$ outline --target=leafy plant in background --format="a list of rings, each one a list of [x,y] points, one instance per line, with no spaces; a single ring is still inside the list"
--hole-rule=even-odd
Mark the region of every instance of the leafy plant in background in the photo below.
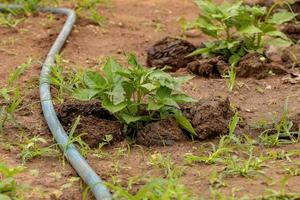
[[[112,57],[108,58],[106,63],[101,72],[88,71],[84,73],[83,80],[86,88],[82,88],[75,91],[74,95],[75,99],[84,100],[99,99],[102,103],[103,108],[107,109],[111,113],[131,131],[135,132],[146,122],[175,117],[177,121],[180,125],[194,135],[195,132],[189,121],[183,116],[180,110],[179,103],[194,102],[194,99],[184,94],[181,89],[182,84],[191,79],[191,76],[183,77],[173,77],[162,70],[145,68],[137,62],[135,55],[131,54],[128,57],[129,68],[123,67],[115,60]]]
[[[278,26],[293,19],[297,15],[288,11],[284,11],[273,13],[273,8],[268,10],[266,7],[256,6],[251,6],[243,4],[242,1],[237,1],[232,4],[226,1],[220,5],[221,4],[215,4],[210,0],[195,0],[200,9],[201,13],[195,22],[194,22],[189,26],[202,30],[203,33],[213,38],[213,41],[204,43],[205,47],[194,51],[191,55],[200,55],[207,56],[222,55],[230,59],[229,60],[230,64],[236,63],[239,58],[249,52],[257,52],[262,53],[263,49],[266,45],[273,45],[282,47],[291,45],[291,41],[287,37],[287,36],[278,30]]]

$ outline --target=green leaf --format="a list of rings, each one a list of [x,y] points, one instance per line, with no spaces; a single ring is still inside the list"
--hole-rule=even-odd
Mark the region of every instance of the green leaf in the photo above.
[[[103,71],[104,71],[106,76],[111,79],[113,79],[115,75],[116,72],[122,68],[120,65],[114,58],[110,57],[107,60],[107,61],[104,67],[103,66]]]
[[[185,129],[190,133],[195,136],[196,134],[196,133],[192,125],[188,119],[184,116],[183,116],[181,112],[177,112],[179,113],[175,113],[175,117],[177,122],[178,123]]]
[[[142,119],[142,117],[140,116],[134,116],[123,113],[121,114],[120,115],[123,120],[124,120],[126,124],[129,124],[133,122],[136,122]]]
[[[282,12],[278,12],[274,14],[270,20],[268,20],[269,23],[280,24],[282,24],[286,22],[290,21],[296,17],[298,15],[291,12],[285,11],[280,11]]]
[[[287,36],[282,32],[280,31],[269,31],[271,32],[267,32],[266,34],[273,37],[279,37],[285,40],[289,40]]]
[[[276,39],[272,39],[267,42],[267,44],[277,47],[282,47],[280,48],[289,47],[292,43],[292,42],[288,40],[286,40],[279,38],[274,38]]]
[[[176,101],[171,98],[167,97],[168,98],[163,98],[162,101],[163,104],[166,105],[178,108],[179,109],[181,108],[179,106],[176,102]]]
[[[114,87],[112,92],[110,94],[112,95],[113,103],[116,105],[124,101],[125,100],[124,89],[122,85],[122,84],[121,80],[120,82],[116,83],[115,87]]]
[[[92,99],[93,98],[97,95],[99,91],[98,90],[90,89],[80,89],[76,90],[73,94],[73,97],[76,99],[83,101],[87,101]]]
[[[161,109],[164,105],[160,103],[161,104],[159,104],[152,100],[150,100],[148,101],[147,110],[153,110],[153,111]]]
[[[158,87],[151,83],[147,83],[140,86],[148,90],[149,91],[151,91],[157,88]]]
[[[10,200],[12,199],[8,196],[4,194],[0,194],[0,199],[3,200]]]
[[[112,113],[116,113],[119,112],[125,108],[126,108],[127,104],[126,102],[123,102],[119,104],[115,105],[109,100],[109,99],[106,98],[102,99],[102,104],[103,108],[107,109],[108,111]]]
[[[85,71],[83,78],[84,82],[88,87],[92,89],[103,88],[105,86],[106,82],[105,80],[99,73],[91,71],[87,71],[86,73]]]
[[[157,90],[156,95],[160,98],[162,99],[163,98],[169,97],[171,95],[172,91],[171,89],[165,86],[161,87]]]
[[[193,98],[187,95],[183,94],[175,94],[177,95],[173,95],[172,98],[172,99],[178,103],[183,103],[192,102],[196,102],[198,101]]]
[[[129,64],[133,66],[138,67],[139,65],[136,58],[136,55],[131,53],[132,54],[130,54],[126,57],[129,57],[127,59]]]
[[[262,31],[257,27],[251,24],[252,25],[244,26],[240,27],[238,30],[239,33],[248,34],[252,34],[261,33]]]

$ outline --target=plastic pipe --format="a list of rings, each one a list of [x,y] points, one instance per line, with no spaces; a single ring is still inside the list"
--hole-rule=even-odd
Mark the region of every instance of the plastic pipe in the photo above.
[[[61,50],[64,44],[71,32],[73,26],[76,20],[76,15],[74,11],[70,9],[64,8],[39,8],[38,10],[42,12],[47,12],[57,14],[62,14],[67,15],[67,19],[62,29],[54,43],[51,48],[42,66],[40,77],[40,99],[44,117],[53,136],[57,142],[67,158],[73,167],[79,175],[92,191],[97,200],[111,200],[112,197],[109,191],[100,178],[89,165],[86,160],[82,157],[76,148],[73,144],[69,145],[68,142],[68,137],[60,122],[59,121],[54,108],[50,91],[50,84],[49,77],[51,73],[51,68],[55,62],[55,57]],[[23,7],[20,5],[8,5],[0,3],[0,11],[4,11],[8,9],[20,9]]]

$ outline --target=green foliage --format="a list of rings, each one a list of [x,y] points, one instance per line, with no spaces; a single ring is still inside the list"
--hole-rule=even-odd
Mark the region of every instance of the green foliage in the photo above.
[[[136,194],[132,194],[126,189],[120,186],[116,186],[112,184],[108,184],[108,185],[114,192],[114,199],[123,200],[171,200],[175,199],[182,200],[190,200],[195,199],[185,187],[176,180],[172,179],[153,179],[139,189]]]
[[[21,129],[20,125],[19,125],[15,119],[14,115],[15,111],[19,108],[22,103],[24,96],[22,96],[21,91],[19,87],[16,83],[17,81],[31,65],[32,63],[32,59],[29,59],[27,62],[17,67],[17,69],[9,75],[9,78],[7,87],[2,87],[0,90],[0,133],[2,133],[5,125],[8,121],[9,122],[19,129]]]
[[[80,14],[83,13],[87,14],[89,19],[96,24],[100,25],[98,26],[103,26],[105,23],[107,19],[98,12],[98,7],[102,4],[107,4],[111,1],[109,0],[75,0],[75,6],[76,12]]]
[[[17,195],[17,191],[18,185],[15,179],[14,178],[15,175],[23,171],[23,168],[21,167],[12,168],[8,166],[4,163],[0,161],[0,199],[3,200],[7,200],[16,199]]]
[[[49,78],[50,82],[53,87],[53,89],[57,91],[56,99],[60,102],[63,103],[65,98],[67,94],[69,95],[73,93],[75,89],[82,86],[83,81],[82,76],[83,78],[83,73],[81,70],[77,70],[69,69],[62,66],[64,65],[66,61],[62,59],[61,55],[56,55],[56,59],[55,63],[56,64],[51,67],[51,74]],[[44,81],[48,81],[48,78],[47,80]]]
[[[145,68],[138,63],[134,54],[129,54],[128,59],[129,67],[127,68],[121,66],[117,61],[110,57],[107,61],[101,72],[88,71],[84,73],[83,80],[86,87],[77,90],[74,94],[75,99],[86,100],[97,99],[101,100],[103,108],[107,109],[111,113],[121,122],[133,131],[137,130],[146,122],[175,117],[180,125],[194,135],[195,133],[189,121],[182,115],[178,103],[194,102],[195,100],[181,92],[181,85],[193,77],[173,77],[162,70]]]
[[[274,14],[272,9],[268,10],[267,8],[258,6],[249,6],[242,3],[242,1],[236,1],[233,4],[226,1],[221,4],[215,4],[210,0],[195,0],[200,9],[201,13],[195,22],[191,24],[191,27],[199,28],[205,34],[215,39],[211,42],[205,42],[205,47],[197,50],[190,55],[202,54],[204,56],[222,55],[228,57],[231,64],[232,64],[247,52],[257,52],[262,53],[263,48],[268,44],[282,47],[289,46],[291,43],[287,36],[278,30],[278,26],[293,19],[297,15],[287,11],[282,11]]]
[[[13,13],[3,14],[5,13],[0,13],[0,26],[8,27],[10,28],[14,28],[18,26],[23,20],[23,18],[17,18]]]
[[[56,144],[48,146],[46,146],[47,142],[46,140],[41,137],[37,136],[35,136],[31,138],[30,139],[26,137],[24,141],[20,143],[17,143],[18,148],[19,146],[20,151],[19,155],[21,159],[23,164],[27,163],[26,162],[31,160],[37,157],[44,156],[52,156],[58,153],[59,152],[55,149],[53,148],[57,145]]]
[[[286,99],[283,114],[280,120],[274,124],[274,128],[266,130],[265,131],[261,133],[260,138],[263,144],[270,146],[277,146],[285,144],[289,144],[294,143],[299,141],[300,135],[300,128],[296,131],[292,131],[293,123],[289,118],[288,101],[288,99]]]

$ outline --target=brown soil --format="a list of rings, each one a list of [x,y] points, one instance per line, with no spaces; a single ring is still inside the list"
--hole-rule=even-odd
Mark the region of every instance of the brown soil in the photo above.
[[[97,148],[101,142],[107,142],[105,138],[109,135],[113,136],[112,137],[111,143],[125,139],[122,133],[122,125],[111,116],[109,112],[108,112],[102,108],[100,102],[84,102],[86,103],[78,102],[73,102],[69,103],[65,103],[58,106],[57,113],[58,117],[66,131],[70,129],[79,115],[80,117],[80,122],[77,127],[75,131],[74,136],[78,135],[83,134],[82,139],[92,148]]]
[[[174,119],[165,119],[167,120],[163,120],[155,122],[150,123],[144,126],[137,134],[136,142],[139,144],[147,146],[159,145],[160,146],[168,146],[173,145],[177,142],[187,141],[187,138]]]
[[[175,71],[179,68],[183,68],[186,67],[188,63],[194,60],[194,58],[192,57],[186,57],[195,50],[196,50],[196,47],[192,44],[187,41],[170,37],[166,37],[156,43],[148,50],[147,55],[147,64],[151,67],[155,67],[162,68],[166,66],[168,66],[173,67],[169,70],[174,71]]]
[[[200,100],[200,101],[193,105],[185,105],[183,108],[183,112],[186,117],[190,120],[197,134],[194,139],[206,140],[204,139],[211,139],[221,135],[228,134],[228,125],[234,114],[234,112],[231,108],[231,106],[228,98],[223,98],[219,96],[214,96],[216,97],[212,97]]]
[[[108,25],[103,28],[89,24],[77,23],[62,52],[62,57],[68,62],[63,66],[74,68],[81,66],[88,68],[99,67],[103,61],[103,57],[112,55],[124,61],[123,51],[137,53],[139,60],[146,63],[147,49],[158,40],[167,36],[177,37],[181,34],[179,18],[183,17],[189,20],[195,19],[199,13],[197,7],[192,1],[172,0],[113,0],[113,5],[101,8],[101,13],[109,19]],[[44,122],[39,103],[38,80],[42,63],[50,45],[53,41],[47,40],[52,33],[57,34],[66,18],[60,16],[56,19],[51,21],[52,17],[42,13],[38,17],[32,15],[15,29],[0,27],[0,86],[4,87],[7,83],[9,75],[16,67],[25,62],[29,57],[33,57],[35,61],[33,66],[26,71],[20,82],[21,86],[26,86],[30,87],[25,91],[28,95],[25,99],[23,112],[27,111],[27,115],[16,113],[16,118],[21,125],[26,128],[28,136],[40,136],[47,139],[49,145],[54,144],[52,136]],[[201,99],[216,95],[229,96],[232,106],[240,108],[239,112],[248,124],[255,124],[265,120],[270,122],[282,113],[284,102],[288,95],[291,116],[295,115],[300,111],[300,84],[283,84],[282,77],[270,76],[260,81],[253,78],[237,78],[238,85],[233,92],[228,92],[225,79],[207,79],[200,77],[196,77],[183,87],[183,90],[196,99]],[[147,165],[150,156],[158,152],[165,156],[169,155],[176,164],[182,165],[184,154],[198,152],[198,148],[203,145],[206,141],[184,142],[178,142],[172,146],[148,148],[133,145],[128,148],[128,143],[124,141],[108,147],[103,150],[107,156],[90,154],[87,159],[89,163],[104,181],[119,183],[126,187],[136,178],[147,176],[156,177],[164,177],[164,170]],[[65,188],[71,178],[77,175],[68,163],[62,164],[60,157],[41,157],[32,160],[26,164],[26,170],[17,177],[18,182],[30,185],[35,191],[27,193],[29,199],[35,200],[66,199],[72,199],[81,200],[84,189],[82,182],[76,182],[69,188]],[[223,194],[230,196],[233,188],[237,189],[236,196],[241,197],[246,195],[253,199],[264,193],[266,189],[280,190],[280,181],[285,175],[282,170],[291,164],[286,161],[280,160],[267,162],[268,167],[265,171],[265,176],[248,179],[237,177],[226,178],[227,187],[219,189]],[[200,164],[192,166],[185,166],[185,174],[180,178],[180,182],[186,185],[191,191],[205,199],[211,199],[210,185],[207,175],[215,169],[221,171],[224,166],[215,166]],[[4,134],[0,136],[0,159],[11,166],[18,166],[22,163],[18,157],[19,151],[13,144],[20,141],[20,133],[9,124],[5,129]],[[299,176],[293,176],[289,181],[286,188],[286,192],[299,192]],[[261,150],[278,152],[299,149],[300,145],[296,144]],[[207,40],[201,33],[199,37],[188,38],[189,42],[196,44]],[[152,23],[158,20],[163,28],[157,31]],[[141,186],[139,182],[133,185],[134,190]],[[184,72],[176,72],[175,75],[187,74]],[[294,157],[294,161],[299,163],[299,157]],[[218,143],[217,139],[209,142]],[[34,169],[38,172],[34,177]]]
[[[300,67],[300,45],[296,45],[291,47],[290,47],[284,50],[281,57],[282,62],[289,68],[295,68]]]
[[[237,77],[245,77],[243,78],[250,77],[254,77],[258,79],[265,78],[270,75],[270,73],[278,75],[284,75],[288,73],[288,71],[281,65],[277,63],[272,62],[266,58],[257,53],[250,53],[241,58],[240,60],[237,67],[236,68]]]
[[[283,32],[291,39],[296,42],[298,42],[300,39],[300,24],[295,24],[291,23],[286,25],[282,28],[282,32]]]
[[[222,74],[223,76],[229,69],[229,65],[224,57],[220,56],[218,56],[216,57],[204,59],[199,59],[189,63],[187,66],[189,71],[202,77],[211,78],[222,78]]]

